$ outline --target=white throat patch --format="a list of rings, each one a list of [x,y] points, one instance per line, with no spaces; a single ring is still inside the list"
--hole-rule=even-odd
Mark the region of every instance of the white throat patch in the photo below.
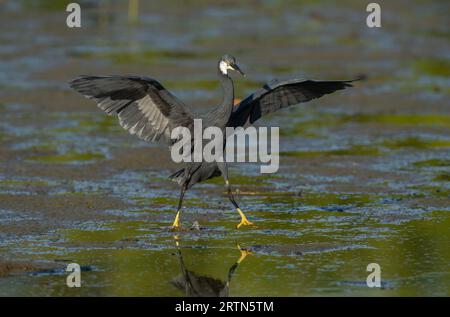
[[[227,70],[232,67],[228,67],[230,66],[224,61],[222,61],[219,63],[219,67],[222,74],[227,75]]]

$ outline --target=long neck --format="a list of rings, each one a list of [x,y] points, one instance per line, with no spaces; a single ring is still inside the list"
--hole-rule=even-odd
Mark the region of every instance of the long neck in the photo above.
[[[228,120],[232,112],[234,104],[234,88],[232,79],[226,75],[222,74],[219,68],[218,71],[218,75],[222,89],[223,95],[223,100],[221,104],[217,110],[217,118],[225,118]]]

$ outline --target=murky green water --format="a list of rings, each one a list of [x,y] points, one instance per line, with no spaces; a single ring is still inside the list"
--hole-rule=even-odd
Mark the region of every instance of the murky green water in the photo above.
[[[448,20],[449,5],[441,1],[380,1],[383,11],[382,29],[365,28],[365,4],[359,1],[342,1],[338,7],[331,1],[275,1],[211,4],[205,1],[193,1],[187,6],[165,1],[140,2],[138,18],[128,16],[128,2],[103,1],[83,4],[82,29],[65,28],[65,1],[5,1],[0,4],[0,196],[0,295],[116,295],[169,296],[227,294],[233,296],[357,296],[450,295],[450,106]],[[221,101],[215,74],[216,60],[226,52],[235,55],[249,77],[236,79],[237,97],[241,99],[271,78],[287,78],[304,74],[311,78],[340,79],[365,74],[370,78],[351,89],[267,117],[260,125],[280,126],[282,152],[279,173],[261,176],[257,164],[233,164],[230,178],[242,209],[258,226],[235,230],[239,217],[225,196],[221,178],[194,187],[186,196],[182,221],[186,229],[198,222],[200,229],[173,233],[166,229],[174,218],[179,189],[165,178],[176,169],[166,149],[128,136],[114,120],[68,88],[67,82],[79,74],[140,74],[155,77],[180,98],[201,111]],[[82,288],[67,288],[65,266],[73,261],[82,265]],[[382,288],[367,288],[367,264],[378,263],[381,267]],[[203,281],[195,288],[187,280]]]

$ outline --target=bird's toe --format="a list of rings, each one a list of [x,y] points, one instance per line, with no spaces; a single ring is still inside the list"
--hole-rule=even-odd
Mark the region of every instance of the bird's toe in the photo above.
[[[251,222],[246,219],[242,219],[241,222],[235,227],[238,229],[243,226],[252,226],[256,227],[256,225],[252,222]]]

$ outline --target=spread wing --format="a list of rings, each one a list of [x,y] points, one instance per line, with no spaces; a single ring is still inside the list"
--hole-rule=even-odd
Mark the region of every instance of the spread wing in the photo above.
[[[306,102],[348,87],[352,87],[351,82],[356,80],[340,81],[318,81],[299,79],[276,82],[267,84],[261,89],[252,94],[239,103],[237,107],[231,116],[227,126],[233,127],[244,126],[248,124],[252,124],[264,115],[299,103]]]
[[[148,77],[126,76],[80,76],[69,83],[71,87],[88,98],[96,101],[98,106],[108,114],[118,116],[120,125],[130,133],[146,141],[157,141],[161,140],[170,145],[174,143],[170,138],[172,130],[179,126],[187,127],[191,130],[193,123],[193,115],[185,105],[168,91],[157,81]]]

